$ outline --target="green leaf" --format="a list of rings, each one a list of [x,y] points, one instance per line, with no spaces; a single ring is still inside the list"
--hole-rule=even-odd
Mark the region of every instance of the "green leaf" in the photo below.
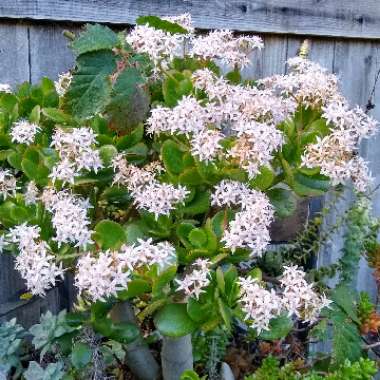
[[[188,239],[192,245],[198,248],[204,247],[207,243],[208,240],[207,235],[203,229],[199,228],[195,228],[191,230],[188,236]]]
[[[22,169],[28,178],[35,181],[39,185],[43,186],[47,185],[48,181],[48,176],[50,172],[43,162],[44,158],[41,152],[35,148],[31,147],[25,151],[21,164]]]
[[[145,87],[145,79],[137,68],[133,67],[128,67],[121,72],[118,76],[112,90],[111,98],[106,110],[110,120],[110,125],[112,129],[131,132],[134,128],[144,121],[149,110],[149,97]]]
[[[188,215],[196,215],[204,213],[208,211],[210,207],[210,192],[208,191],[198,191],[192,201],[188,203],[184,206],[180,208],[178,208],[178,210]]]
[[[112,326],[112,332],[110,336],[109,337],[114,340],[122,343],[127,344],[132,342],[136,340],[140,333],[138,327],[134,324],[125,322],[121,322],[119,323],[114,323]]]
[[[64,109],[80,118],[87,118],[103,111],[110,100],[111,88],[110,76],[116,69],[116,58],[111,51],[102,50],[98,52],[89,52],[78,57],[77,64],[77,69],[73,74],[73,78],[70,86],[64,97]]]
[[[151,288],[150,283],[146,281],[141,279],[133,279],[135,280],[131,280],[128,284],[128,288],[119,292],[118,293],[118,299],[125,301],[132,298],[139,296],[145,293],[151,292]]]
[[[132,132],[126,135],[119,138],[117,142],[116,146],[119,151],[124,150],[130,148],[141,141],[143,137],[144,133],[144,128],[143,124],[139,124],[137,127],[132,130]]]
[[[43,108],[42,110],[42,114],[49,119],[57,123],[61,124],[65,124],[72,125],[74,122],[71,116],[66,114],[61,110],[54,108]]]
[[[117,223],[110,220],[101,220],[95,227],[95,232],[93,237],[96,242],[103,250],[112,249],[116,250],[124,243],[125,243],[127,238],[126,233],[123,227]]]
[[[106,185],[110,183],[114,177],[114,173],[112,169],[111,168],[103,169],[98,171],[97,173],[93,172],[90,172],[86,174],[76,177],[75,178],[75,185],[80,185],[101,184]]]
[[[173,265],[168,268],[167,268],[162,272],[155,278],[153,279],[152,294],[153,298],[158,298],[162,297],[164,287],[172,281],[175,277],[177,273],[177,265]]]
[[[136,164],[138,164],[142,163],[146,159],[148,152],[148,148],[146,144],[142,142],[140,142],[132,147],[125,150],[125,156],[129,162]]]
[[[230,331],[231,329],[231,312],[229,308],[228,308],[220,297],[217,298],[218,308],[219,312],[225,324],[227,329]]]
[[[163,307],[156,315],[154,319],[155,325],[160,332],[164,335],[171,337],[181,337],[193,332],[196,328],[195,322],[191,319],[187,313],[186,308],[186,304],[180,304],[168,304]]]
[[[282,315],[276,318],[275,318],[270,321],[269,330],[267,331],[262,331],[259,336],[260,339],[269,340],[277,340],[286,337],[292,329],[293,327],[293,321],[286,315]]]
[[[36,105],[32,110],[29,116],[29,120],[31,123],[35,123],[38,124],[40,120],[41,107],[38,105]]]
[[[330,187],[330,183],[328,178],[322,175],[318,174],[312,175],[311,177],[299,172],[294,173],[294,182],[289,184],[298,195],[303,196],[319,196],[324,194]]]
[[[180,380],[202,380],[205,378],[200,378],[196,372],[192,370],[185,370],[182,374],[180,378]]]
[[[210,303],[202,303],[194,298],[192,297],[188,299],[187,306],[187,312],[191,319],[198,323],[202,323],[209,319],[210,315],[212,315],[213,311],[214,305]]]
[[[171,76],[166,77],[162,85],[162,90],[165,102],[167,106],[172,107],[176,106],[179,100],[180,100],[185,96],[192,94],[193,86],[191,80],[180,73],[176,72],[171,72]]]
[[[346,286],[336,286],[331,296],[331,300],[345,312],[351,319],[351,320],[360,325],[360,321],[357,314],[356,302],[355,297],[355,293],[351,289]]]
[[[211,220],[211,225],[214,232],[219,239],[223,236],[225,230],[228,226],[229,222],[233,220],[234,216],[234,212],[226,209],[227,210],[223,210],[216,213]]]
[[[85,30],[71,43],[71,47],[76,55],[80,55],[85,53],[92,52],[100,50],[112,50],[118,43],[118,38],[117,34],[113,32],[110,28],[97,24],[93,25],[89,24],[85,24]]]
[[[222,295],[223,294],[224,294],[226,289],[225,286],[225,282],[224,275],[223,271],[221,267],[218,267],[216,271],[216,278],[218,287]]]
[[[292,215],[295,211],[297,207],[297,200],[293,192],[286,189],[278,188],[268,190],[267,194],[269,198],[271,203],[275,208],[276,215],[280,218],[284,218]]]
[[[128,224],[126,228],[127,242],[128,244],[132,244],[135,243],[140,239],[144,238],[145,236],[144,232],[141,226],[141,225],[136,222]]]
[[[161,154],[163,162],[167,171],[171,174],[180,174],[184,170],[184,166],[183,157],[184,154],[178,145],[173,140],[167,139],[164,143],[161,148]]]
[[[262,272],[260,268],[259,267],[255,267],[248,272],[248,276],[252,277],[253,279],[257,279],[258,281],[262,281]]]
[[[92,350],[87,344],[80,342],[79,342],[74,345],[70,358],[73,365],[76,369],[80,369],[84,368],[87,364],[89,364],[92,358]]]
[[[8,163],[14,168],[18,170],[22,170],[22,165],[21,167],[22,159],[22,154],[16,151],[12,151],[12,152],[8,154],[7,159]]]
[[[259,190],[263,191],[270,187],[275,179],[275,175],[274,171],[270,168],[266,166],[264,166],[260,168],[260,172],[255,178],[250,181],[250,185],[255,188]]]
[[[236,69],[229,72],[225,75],[226,79],[228,79],[232,84],[236,85],[241,83],[242,79],[240,70]]]
[[[112,145],[104,145],[99,148],[99,152],[101,159],[103,163],[106,167],[110,166],[115,155],[118,153],[116,148]]]
[[[188,32],[186,29],[179,25],[175,23],[165,20],[164,20],[157,16],[141,16],[136,19],[136,24],[139,25],[144,25],[148,24],[150,26],[156,29],[162,30],[171,34],[187,34]]]
[[[353,362],[359,360],[362,355],[362,342],[361,337],[355,324],[347,320],[346,314],[340,311],[335,310],[331,316],[331,320],[333,325],[333,359],[335,363],[339,365],[344,363],[346,359],[347,359]]]
[[[204,181],[202,177],[199,173],[197,169],[198,168],[193,167],[192,168],[188,168],[183,171],[183,173],[181,173],[179,177],[179,181],[181,184],[193,186],[201,185]]]
[[[123,205],[128,204],[131,202],[131,198],[130,193],[127,189],[121,186],[112,186],[106,188],[101,195],[101,200],[105,199],[106,201],[110,203],[119,204]]]
[[[133,342],[139,335],[139,330],[135,324],[124,322],[114,323],[108,318],[105,317],[94,320],[92,324],[95,331],[106,337],[114,340],[119,342],[127,344]]]

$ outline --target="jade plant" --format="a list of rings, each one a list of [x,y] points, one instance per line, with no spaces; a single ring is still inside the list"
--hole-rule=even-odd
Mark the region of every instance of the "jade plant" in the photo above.
[[[315,325],[337,306],[306,279],[305,269],[292,264],[284,266],[277,277],[268,279],[258,264],[271,239],[270,226],[274,219],[287,217],[295,211],[298,199],[319,196],[336,187],[353,184],[357,192],[364,193],[370,188],[371,178],[365,162],[358,154],[359,143],[376,131],[378,123],[357,107],[351,109],[340,91],[337,77],[302,55],[288,60],[288,74],[262,78],[242,78],[241,69],[250,63],[250,56],[263,47],[261,39],[255,36],[234,35],[231,31],[215,31],[199,35],[195,33],[188,15],[171,18],[140,17],[131,31],[116,33],[104,26],[88,24],[79,36],[71,36],[70,44],[75,56],[75,66],[55,83],[45,77],[38,85],[22,84],[14,90],[2,85],[0,96],[0,191],[1,251],[14,255],[16,269],[25,281],[29,294],[42,297],[62,280],[67,272],[72,272],[79,295],[73,312],[63,321],[54,321],[53,340],[65,336],[74,337],[81,330],[90,328],[106,340],[139,347],[150,365],[135,370],[140,378],[152,379],[158,377],[159,367],[142,339],[146,329],[155,329],[163,339],[162,365],[165,379],[175,379],[192,364],[189,334],[220,329],[232,334],[237,323],[246,325],[251,337],[271,340],[285,336],[298,324]],[[170,366],[170,351],[181,341],[177,354],[180,366]],[[44,370],[35,363],[28,374]],[[52,344],[47,336],[41,347]],[[230,69],[221,71],[220,63]],[[60,373],[61,366],[50,369]]]

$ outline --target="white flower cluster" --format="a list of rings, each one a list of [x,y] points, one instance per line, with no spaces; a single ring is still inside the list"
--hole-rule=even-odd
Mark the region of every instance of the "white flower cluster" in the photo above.
[[[235,214],[234,220],[230,222],[228,228],[224,233],[222,240],[226,247],[234,251],[238,248],[250,248],[252,255],[261,255],[269,243],[270,239],[269,227],[273,219],[274,211],[269,200],[265,194],[255,190],[250,189],[244,184],[239,182],[227,180],[223,180],[216,186],[212,195],[212,205],[219,207],[230,207],[234,205],[238,206],[242,209]]]
[[[169,215],[171,211],[175,209],[175,205],[183,203],[190,192],[183,186],[179,185],[176,187],[171,184],[165,183],[160,183],[155,177],[155,171],[161,168],[153,167],[139,168],[133,165],[129,164],[127,160],[121,155],[117,155],[113,160],[112,166],[116,172],[114,179],[114,183],[126,186],[131,193],[137,208],[146,210],[154,214],[157,219],[161,215]]]
[[[70,85],[72,80],[72,75],[70,72],[66,72],[66,73],[59,74],[59,76],[58,81],[55,81],[54,83],[56,91],[59,96],[63,96],[66,92]]]
[[[224,136],[220,131],[216,130],[209,129],[205,129],[193,135],[191,142],[191,153],[195,156],[201,161],[209,162],[215,159],[218,154],[222,149],[220,143]]]
[[[192,21],[191,14],[189,13],[185,13],[180,15],[174,16],[169,16],[163,17],[163,19],[177,24],[181,26],[185,29],[190,33],[192,33],[194,31],[194,27],[192,25]]]
[[[305,279],[305,272],[304,272],[296,266],[284,266],[285,269],[280,279],[282,290],[282,300],[283,308],[287,311],[289,315],[295,315],[299,318],[307,322],[315,322],[323,308],[328,306],[332,302],[326,298],[325,295],[320,295],[313,290],[313,284],[309,284]]]
[[[158,107],[153,109],[150,117],[147,122],[148,126],[147,132],[151,134],[159,134],[163,132],[167,132],[172,134],[179,133],[188,136],[191,134],[196,134],[204,130],[209,117],[207,109],[200,104],[198,100],[190,96],[186,96],[177,102],[179,103],[174,108],[162,107]]]
[[[285,75],[277,75],[260,80],[260,83],[267,88],[276,90],[287,97],[290,93],[298,102],[308,106],[322,106],[332,102],[338,102],[343,99],[338,86],[338,78],[316,63],[299,56],[287,60],[290,71]]]
[[[268,165],[273,157],[272,153],[281,147],[283,143],[283,135],[273,124],[269,124],[254,122],[237,124],[232,127],[237,133],[238,138],[235,144],[229,152],[229,156],[238,160],[240,166],[247,171],[249,178],[254,178],[259,172],[261,166]]]
[[[321,173],[329,177],[333,185],[342,184],[351,179],[356,189],[361,192],[365,192],[372,181],[366,162],[357,154],[358,148],[361,140],[374,134],[378,127],[378,123],[372,118],[368,116],[358,107],[350,110],[346,104],[341,103],[330,103],[323,107],[323,115],[332,131],[330,134],[322,138],[318,138],[314,144],[309,144],[306,149],[302,158],[302,164],[306,167],[310,168],[315,167],[320,167]]]
[[[274,101],[271,95],[260,96],[256,90],[234,86],[224,83],[224,92],[215,91],[216,102],[203,107],[198,100],[190,96],[183,97],[174,108],[160,107],[154,108],[148,121],[148,133],[157,134],[164,132],[174,134],[183,134],[191,138],[191,151],[199,160],[209,162],[222,153],[221,140],[226,136],[219,130],[225,121],[229,123],[236,136],[235,146],[225,155],[236,161],[237,164],[246,170],[251,178],[258,174],[260,167],[268,164],[272,157],[273,152],[281,147],[283,143],[282,132],[276,129],[274,122],[275,117],[283,120],[288,114],[288,110],[276,108],[275,104],[279,103],[277,99]],[[210,71],[203,70],[198,72],[196,78],[203,75],[211,75],[211,81],[217,80]],[[267,120],[262,122],[257,120]]]
[[[212,105],[213,119],[226,121],[232,124],[242,124],[252,121],[263,122],[270,125],[280,123],[293,113],[296,107],[296,103],[294,99],[281,97],[272,88],[265,89],[254,87],[239,85],[234,85],[228,82],[225,78],[216,76],[213,72],[208,69],[202,69],[194,72],[192,76],[193,83],[196,88],[204,90],[208,96],[208,98]]]
[[[326,70],[319,65],[302,57],[296,57],[289,60],[290,73],[282,76],[278,75],[261,80],[260,82],[265,88],[280,92],[283,97],[295,99],[300,104],[307,107],[322,107],[322,114],[331,130],[330,134],[322,138],[318,137],[316,142],[307,146],[302,158],[302,165],[308,168],[320,167],[321,173],[329,177],[333,185],[342,184],[352,180],[357,190],[362,192],[367,190],[368,186],[371,182],[371,177],[365,161],[357,155],[361,139],[366,138],[374,134],[378,128],[378,123],[371,117],[367,115],[358,107],[351,110],[339,90],[337,77]]]
[[[52,223],[56,233],[54,240],[58,242],[58,246],[68,243],[75,244],[76,247],[83,247],[83,248],[92,243],[91,237],[92,232],[89,228],[91,222],[87,214],[91,206],[88,199],[84,199],[66,190],[56,192],[54,189],[46,189],[42,194],[41,199],[47,210],[52,213]]]
[[[0,169],[0,195],[3,197],[4,201],[7,197],[11,197],[16,195],[16,192],[18,188],[17,185],[17,181],[15,177],[11,172],[10,170],[6,169]]]
[[[270,320],[278,316],[282,310],[282,305],[281,298],[276,293],[274,289],[268,290],[264,288],[259,284],[258,280],[251,277],[246,278],[240,278],[239,283],[241,291],[241,295],[240,302],[242,309],[245,314],[245,320],[249,320],[251,323],[251,327],[256,329],[258,334],[264,330],[270,330],[269,326]]]
[[[238,279],[241,291],[240,303],[245,314],[245,320],[249,320],[253,328],[259,333],[263,330],[269,330],[269,324],[271,319],[276,317],[285,311],[290,316],[294,315],[303,321],[312,323],[316,321],[322,309],[329,306],[331,302],[324,295],[320,295],[313,290],[313,285],[306,282],[305,278],[305,273],[296,266],[286,267],[280,279],[280,291],[277,293],[274,289],[268,290],[262,287],[258,280],[251,277]]]
[[[210,32],[204,36],[198,36],[192,39],[192,47],[190,55],[200,57],[204,59],[219,59],[224,63],[230,66],[242,68],[250,64],[250,55],[254,50],[263,48],[263,44],[262,39],[256,36],[242,36],[234,37],[232,31],[228,30],[216,30]]]
[[[176,263],[176,255],[175,248],[169,242],[165,241],[154,244],[152,239],[150,238],[146,240],[140,239],[137,240],[137,244],[131,245],[123,245],[120,250],[120,254],[125,264],[131,271],[136,268],[143,266],[147,266],[150,267],[156,264],[160,270],[164,269],[167,267]]]
[[[181,56],[183,52],[186,35],[182,34],[171,34],[162,30],[153,28],[148,25],[136,25],[126,37],[126,42],[131,45],[136,52],[148,54],[155,66],[154,71],[155,75],[159,73],[160,69],[167,69],[170,61],[177,56]]]
[[[88,253],[79,259],[77,265],[77,272],[75,278],[75,285],[78,289],[80,293],[86,291],[93,301],[102,300],[103,302],[106,298],[116,294],[117,292],[126,288],[130,279],[130,272],[125,270],[124,262],[120,260],[117,252],[108,251],[103,252],[99,252],[98,256],[94,257],[91,253]]]
[[[179,56],[183,56],[185,52],[190,56],[195,56],[204,59],[217,59],[230,66],[237,66],[241,68],[250,64],[250,54],[255,50],[261,49],[263,45],[262,39],[256,36],[234,36],[232,31],[228,30],[217,30],[209,32],[207,35],[193,35],[194,30],[190,14],[186,14],[174,17],[164,17],[165,20],[177,23],[189,32],[186,34],[173,34],[147,25],[136,25],[126,37],[127,43],[131,45],[133,49],[140,53],[145,53],[149,55],[156,67],[156,72],[159,73],[160,69],[166,69],[173,58]]]
[[[210,267],[211,263],[208,259],[204,259],[198,258],[192,265],[192,269],[190,273],[186,274],[182,279],[175,279],[178,285],[177,291],[184,291],[186,298],[195,297],[197,300],[201,294],[205,292],[204,288],[208,286],[210,282]]]
[[[7,238],[10,243],[18,244],[19,254],[15,260],[15,268],[19,271],[22,278],[26,281],[26,285],[32,294],[42,296],[46,294],[46,290],[55,286],[58,277],[63,278],[64,271],[61,262],[58,266],[55,261],[55,257],[49,252],[49,247],[46,242],[40,239],[40,228],[37,226],[30,226],[25,223],[11,229]]]
[[[23,119],[15,122],[11,128],[10,133],[13,142],[29,145],[33,143],[36,135],[41,129],[38,125],[34,123],[30,123],[29,121]]]
[[[265,90],[237,85],[232,85],[222,78],[218,78],[208,69],[196,71],[193,75],[194,85],[206,92],[211,102],[208,106],[208,119],[216,123],[216,127],[224,124],[229,126],[236,139],[233,147],[225,154],[248,172],[250,178],[255,177],[259,172],[261,166],[267,165],[273,157],[273,152],[281,148],[284,141],[282,133],[276,128],[276,124],[286,119],[295,110],[295,102],[292,100],[280,98],[269,90]]]
[[[99,152],[99,151],[93,148],[96,143],[96,135],[91,128],[82,127],[80,128],[74,128],[69,131],[57,128],[52,138],[51,146],[53,146],[58,152],[60,159],[59,163],[53,167],[52,172],[50,175],[54,183],[57,179],[73,184],[76,176],[80,175],[82,169],[96,172],[103,167]]]
[[[150,267],[156,264],[160,270],[176,263],[176,254],[175,249],[170,243],[166,241],[153,244],[152,239],[145,240],[139,239],[136,245],[123,245],[119,251],[111,251],[99,252],[96,258],[90,252],[79,259],[77,265],[77,273],[75,279],[75,284],[78,288],[80,292],[86,292],[92,300],[103,300],[108,297],[114,295],[119,291],[127,288],[133,271],[142,266]]]

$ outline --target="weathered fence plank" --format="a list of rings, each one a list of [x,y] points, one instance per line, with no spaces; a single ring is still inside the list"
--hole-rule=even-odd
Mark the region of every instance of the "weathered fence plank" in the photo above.
[[[138,16],[150,14],[163,15],[174,15],[185,12],[190,12],[193,17],[195,26],[201,28],[228,28],[241,31],[254,31],[270,33],[334,36],[344,37],[380,39],[380,8],[378,0],[367,0],[364,7],[360,1],[350,0],[306,0],[302,1],[294,0],[190,0],[155,0],[151,1],[131,0],[68,0],[64,1],[56,0],[2,0],[0,6],[0,16],[10,18],[27,18],[41,20],[67,20],[81,22],[105,22],[119,24],[133,24]]]
[[[29,62],[29,39],[28,28],[24,25],[19,23],[17,24],[6,22],[0,23],[0,83],[6,83],[14,86],[24,81],[28,81],[30,77]],[[13,258],[9,256],[0,255],[0,304],[1,304],[17,297],[24,288],[24,284],[17,271],[14,270]]]
[[[74,60],[71,50],[67,47],[68,43],[67,39],[62,34],[65,29],[69,29],[74,32],[78,31],[79,28],[71,25],[67,27],[56,24],[50,25],[36,25],[34,24],[30,26],[30,59],[31,81],[32,83],[36,83],[44,76],[52,79],[56,79],[58,74],[67,71],[72,67]]]

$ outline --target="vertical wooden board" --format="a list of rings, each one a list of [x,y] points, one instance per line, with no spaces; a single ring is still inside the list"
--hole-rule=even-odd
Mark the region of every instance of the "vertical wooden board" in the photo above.
[[[38,297],[34,297],[27,301],[17,301],[0,304],[0,323],[13,318],[16,318],[18,323],[27,329],[34,324],[39,323],[40,315],[45,313],[49,310],[54,314],[58,314],[61,309],[63,308],[60,302],[60,297],[58,288],[54,288],[49,290],[44,298]]]
[[[25,24],[18,22],[6,22],[2,21],[0,25],[0,83],[5,83],[9,84],[13,87],[25,81],[29,80],[30,73],[29,66],[29,46],[28,29]],[[17,272],[14,269],[13,257],[4,254],[0,256],[0,304],[17,298],[24,288],[24,283]]]
[[[333,69],[334,60],[335,44],[335,40],[329,39],[308,39],[309,51],[308,58],[314,62],[318,63],[332,73]]]
[[[264,49],[258,50],[254,50],[250,55],[250,64],[243,68],[242,73],[242,77],[246,79],[251,79],[256,80],[263,77],[263,57],[265,46]]]
[[[367,103],[369,96],[376,74],[376,58],[377,54],[376,50],[371,42],[360,41],[337,41],[336,44],[334,64],[334,69],[340,80],[342,91],[348,100],[351,106],[358,105],[364,108]],[[354,286],[357,291],[367,291],[375,300],[376,290],[376,285],[372,275],[372,271],[367,265],[366,260],[362,259],[359,265],[358,275]],[[374,145],[375,140],[363,142],[361,149],[361,154],[364,158],[376,163],[379,159],[380,150],[378,145]],[[375,174],[379,182],[380,176],[380,172]],[[371,157],[367,156],[371,150]]]
[[[74,32],[78,31],[80,27],[71,25],[45,24],[40,25],[34,24],[30,26],[31,79],[32,83],[36,83],[43,77],[48,77],[54,81],[60,73],[66,72],[73,66],[74,58],[72,53],[68,45],[68,40],[63,35],[63,31],[67,29]]]
[[[285,74],[285,67],[287,56],[287,38],[284,36],[280,37],[273,35],[268,35],[264,37],[263,65],[263,77],[270,76],[276,74]]]
[[[18,22],[8,22],[2,21],[0,24],[0,83],[6,83],[14,86],[21,83],[21,82],[28,81],[30,76],[29,63],[29,43],[28,28],[25,24]]]
[[[299,54],[299,50],[304,40],[304,38],[300,37],[288,36],[287,39],[287,46],[286,59],[292,58],[298,55]],[[287,72],[287,67],[286,65],[285,72]]]
[[[0,304],[4,303],[9,301],[18,299],[21,293],[25,291],[25,284],[18,272],[14,268],[14,259],[11,255],[2,254],[0,257]]]

